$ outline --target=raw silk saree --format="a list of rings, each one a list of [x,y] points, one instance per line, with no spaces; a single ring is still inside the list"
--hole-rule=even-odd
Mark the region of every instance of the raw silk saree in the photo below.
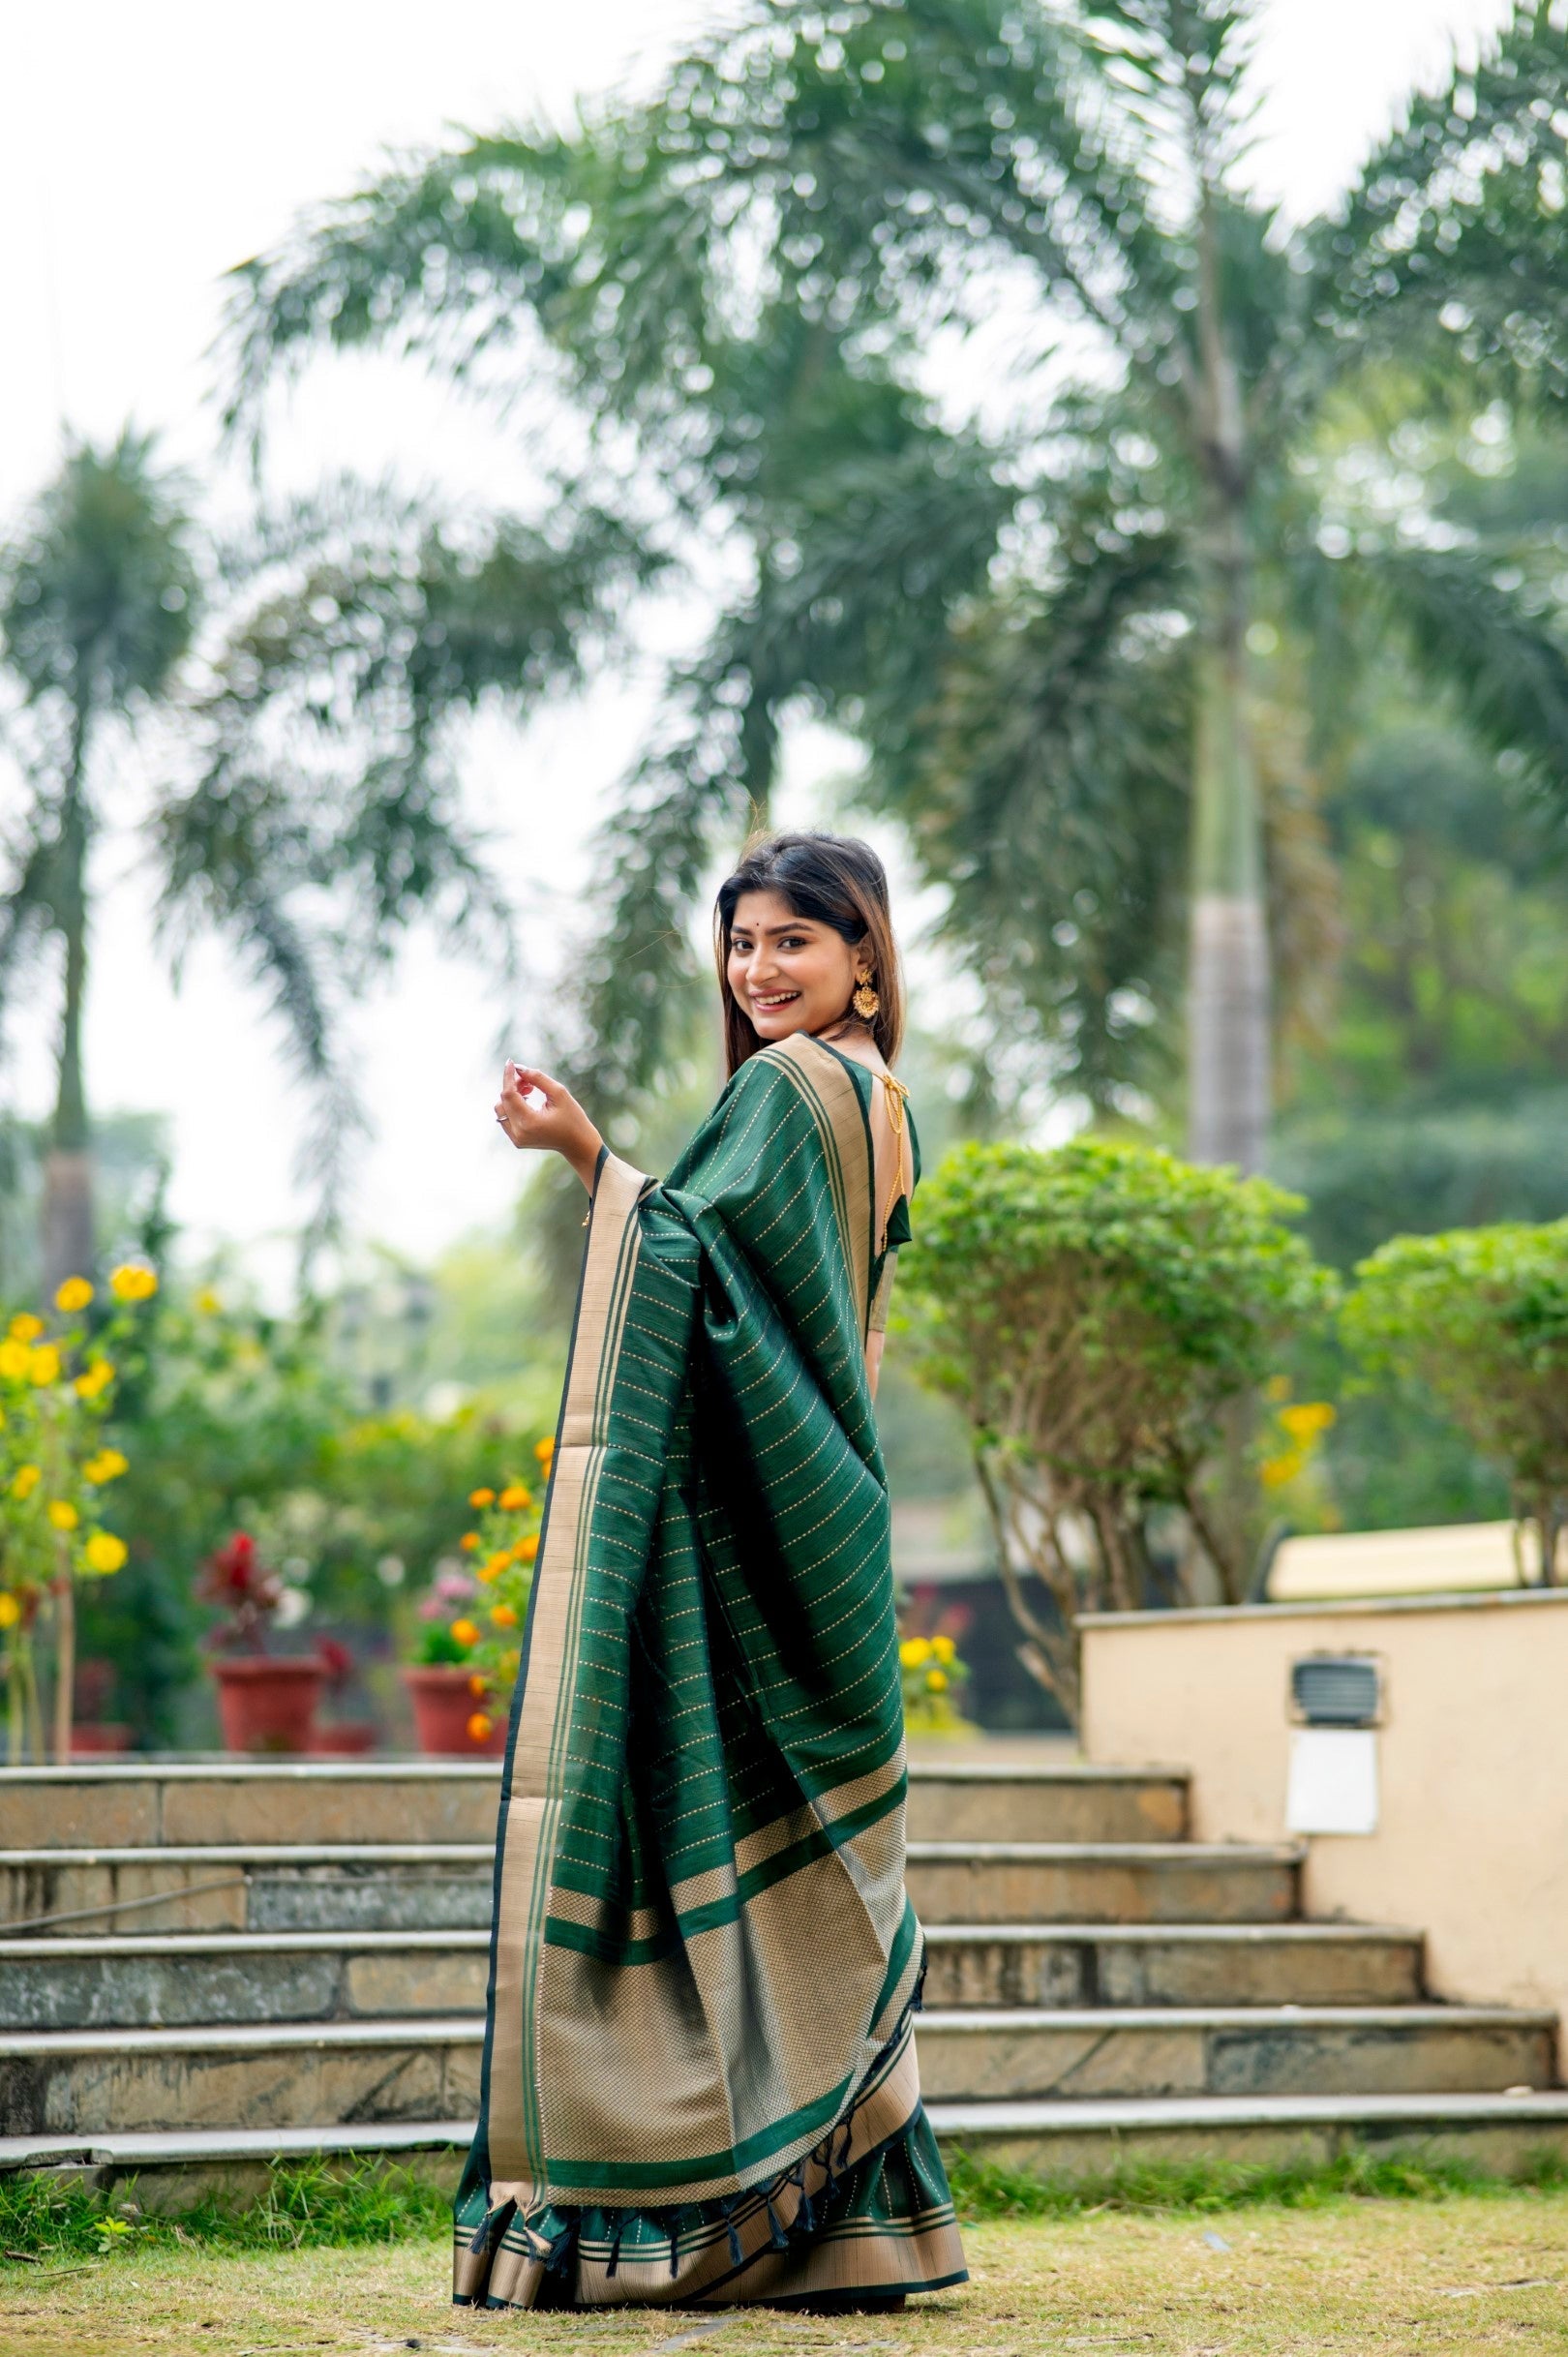
[[[904,1891],[904,1750],[887,1493],[867,1377],[866,1335],[884,1313],[893,1247],[909,1233],[900,1202],[878,1255],[868,1071],[802,1035],[751,1057],[662,1186],[607,1155],[598,1169],[547,1512],[502,1780],[481,2119],[456,2203],[455,2298],[486,2307],[871,2300],[963,2281],[965,2268],[943,2166],[921,2106],[911,2025],[922,1966],[922,1937]]]

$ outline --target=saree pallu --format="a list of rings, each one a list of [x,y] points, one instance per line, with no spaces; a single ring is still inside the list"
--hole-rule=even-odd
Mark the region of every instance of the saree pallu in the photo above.
[[[456,2202],[455,2298],[487,2307],[868,2300],[962,2281],[965,2271],[945,2173],[920,2100],[911,2024],[922,1967],[922,1938],[904,1890],[904,1752],[888,1497],[867,1376],[866,1332],[885,1305],[889,1254],[877,1255],[868,1073],[817,1041],[799,1036],[748,1060],[664,1185],[606,1155],[599,1167],[502,1788],[480,2122]]]

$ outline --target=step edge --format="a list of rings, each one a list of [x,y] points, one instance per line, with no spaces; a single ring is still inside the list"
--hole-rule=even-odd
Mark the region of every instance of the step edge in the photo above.
[[[1502,2028],[1554,2032],[1561,2018],[1553,2009],[1416,2002],[1380,2006],[1273,2003],[1226,2007],[1056,2008],[931,2008],[916,2017],[917,2036],[928,2030],[951,2035],[980,2035],[995,2029],[1019,2033],[1039,2029],[1161,2030],[1243,2029],[1272,2034],[1292,2029],[1354,2028],[1429,2029]]]
[[[1568,2089],[1531,2090],[1522,2095],[1426,2092],[1412,2095],[1042,2099],[964,2102],[933,2101],[925,2109],[937,2134],[1050,2132],[1097,2128],[1266,2126],[1409,2122],[1568,2120]]]
[[[920,1838],[907,1843],[906,1856],[911,1862],[1058,1862],[1136,1864],[1145,1862],[1202,1867],[1221,1865],[1295,1865],[1304,1862],[1308,1851],[1305,1842],[1202,1844],[1179,1840],[1164,1842],[1030,1842],[950,1841]]]
[[[1421,1947],[1427,1935],[1413,1928],[1310,1919],[1271,1922],[1110,1923],[1069,1921],[1035,1923],[921,1924],[926,1944],[954,1945],[982,1942],[1088,1941],[1148,1945],[1174,1940],[1245,1946],[1282,1940],[1290,1945],[1384,1943]]]
[[[233,2054],[314,2048],[482,2043],[485,2031],[484,2014],[448,2016],[381,2016],[334,2021],[198,2024],[45,2031],[0,2031],[0,2060],[24,2061],[88,2056],[173,2053],[191,2051]]]
[[[467,2147],[477,2130],[477,2121],[367,2123],[358,2127],[322,2126],[303,2129],[109,2131],[81,2135],[32,2135],[0,2137],[0,2171],[57,2161],[109,2163],[211,2161],[229,2159],[306,2158],[320,2154]]]

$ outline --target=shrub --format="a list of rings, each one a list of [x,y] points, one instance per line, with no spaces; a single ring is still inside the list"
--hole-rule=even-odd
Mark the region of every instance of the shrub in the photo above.
[[[905,1255],[906,1299],[925,1379],[953,1396],[966,1416],[1013,1611],[1029,1637],[1024,1659],[1076,1715],[1076,1617],[1084,1611],[1135,1608],[1151,1599],[1150,1515],[1179,1508],[1230,1600],[1241,1597],[1250,1568],[1243,1534],[1226,1527],[1206,1486],[1226,1410],[1257,1390],[1285,1334],[1325,1310],[1333,1284],[1284,1221],[1300,1204],[1263,1181],[1188,1164],[1158,1149],[1087,1137],[1047,1153],[1012,1145],[966,1145],[949,1158],[922,1192],[918,1245]],[[1056,1603],[1059,1626],[1030,1608],[1018,1571],[1021,1563],[1040,1579]]]
[[[1568,1220],[1545,1225],[1503,1224],[1430,1236],[1397,1236],[1363,1262],[1341,1315],[1345,1338],[1369,1376],[1392,1375],[1433,1396],[1478,1448],[1507,1472],[1517,1515],[1537,1526],[1543,1580],[1552,1585],[1557,1575],[1568,1497]]]

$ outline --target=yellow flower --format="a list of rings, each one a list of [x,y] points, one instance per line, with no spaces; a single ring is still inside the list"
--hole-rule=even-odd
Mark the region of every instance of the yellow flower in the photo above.
[[[951,1636],[938,1635],[931,1642],[931,1650],[936,1660],[945,1666],[952,1664],[956,1656],[956,1647]]]
[[[471,1553],[477,1551],[482,1542],[479,1533],[474,1531],[465,1532],[459,1542],[460,1547],[463,1551]]]
[[[929,1642],[921,1637],[903,1641],[899,1649],[901,1665],[905,1668],[918,1668],[924,1665],[931,1657],[932,1647]]]
[[[127,1558],[127,1550],[124,1542],[113,1533],[100,1530],[92,1533],[85,1542],[84,1556],[87,1568],[95,1574],[109,1575],[122,1568]]]
[[[198,1313],[204,1315],[215,1315],[221,1314],[223,1307],[222,1299],[212,1287],[203,1287],[197,1291],[194,1298],[194,1306]]]
[[[87,1401],[96,1401],[114,1378],[115,1371],[111,1363],[101,1359],[92,1362],[86,1370],[75,1378],[73,1387],[78,1396]]]
[[[500,1674],[508,1680],[515,1679],[520,1665],[521,1655],[519,1649],[508,1649],[501,1654],[499,1662]]]
[[[501,1550],[490,1556],[483,1565],[477,1568],[476,1577],[486,1584],[494,1581],[511,1562],[510,1550]]]
[[[470,1739],[477,1742],[487,1739],[492,1732],[492,1720],[484,1711],[476,1711],[469,1718],[467,1724],[467,1732]]]
[[[554,1457],[556,1443],[553,1435],[548,1435],[535,1444],[533,1453],[540,1465],[548,1469]]]
[[[1286,1486],[1304,1470],[1305,1457],[1298,1451],[1291,1451],[1263,1462],[1259,1468],[1259,1474],[1264,1487],[1271,1490]]]
[[[67,1532],[75,1528],[80,1521],[77,1507],[69,1500],[51,1499],[46,1506],[46,1518],[51,1526],[57,1530]]]
[[[471,1647],[479,1642],[480,1632],[475,1623],[466,1617],[461,1617],[451,1625],[451,1635],[458,1644],[466,1647]]]
[[[68,1315],[87,1307],[93,1299],[94,1289],[89,1281],[80,1277],[69,1277],[57,1288],[54,1298],[56,1308]]]
[[[59,1349],[51,1344],[38,1345],[31,1350],[28,1368],[29,1378],[35,1387],[42,1388],[51,1385],[58,1380],[61,1371],[61,1361]]]
[[[9,1591],[0,1591],[0,1629],[6,1629],[15,1625],[21,1617],[21,1609],[15,1595]]]
[[[129,1470],[128,1459],[118,1450],[106,1446],[84,1464],[82,1468],[84,1479],[96,1486],[119,1477]]]
[[[8,1339],[0,1343],[0,1376],[10,1380],[19,1380],[27,1375],[31,1354],[26,1344],[16,1339]]]
[[[949,1683],[948,1677],[942,1669],[933,1667],[927,1671],[924,1681],[927,1691],[937,1694],[947,1691]]]
[[[515,1543],[510,1552],[513,1559],[521,1563],[531,1564],[537,1556],[539,1541],[537,1533],[530,1533]]]
[[[498,1502],[501,1509],[509,1512],[529,1510],[532,1503],[531,1493],[521,1483],[511,1483],[501,1490]]]
[[[155,1271],[143,1264],[126,1263],[119,1266],[111,1274],[109,1281],[111,1290],[117,1299],[129,1303],[139,1302],[148,1299],[157,1291],[159,1281]]]
[[[517,1627],[518,1616],[516,1610],[509,1604],[502,1602],[491,1608],[489,1617],[496,1626],[505,1628]]]
[[[11,1495],[19,1499],[26,1499],[38,1486],[42,1478],[41,1468],[35,1464],[23,1464],[17,1470],[11,1483]]]
[[[1292,1440],[1303,1446],[1308,1445],[1337,1421],[1336,1409],[1329,1403],[1315,1402],[1299,1404],[1282,1408],[1279,1414],[1279,1423]]]
[[[475,1489],[469,1494],[467,1502],[474,1509],[481,1510],[494,1504],[496,1500],[496,1491],[488,1486]]]
[[[29,1312],[13,1316],[9,1329],[10,1338],[19,1343],[31,1344],[45,1331],[43,1319]]]

